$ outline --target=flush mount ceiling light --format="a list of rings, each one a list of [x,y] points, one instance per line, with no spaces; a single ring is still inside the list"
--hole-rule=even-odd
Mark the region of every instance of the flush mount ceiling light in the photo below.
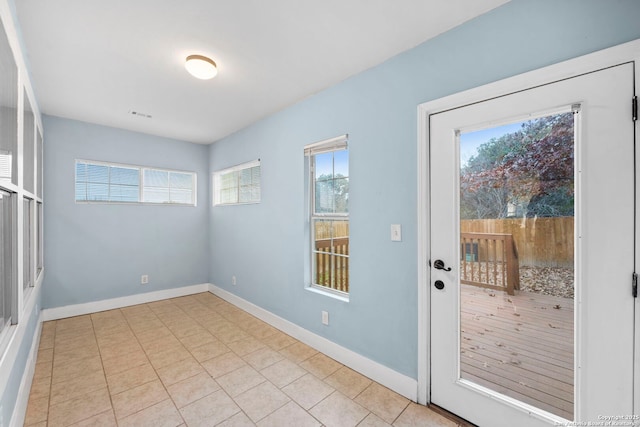
[[[212,78],[216,76],[217,72],[217,66],[215,62],[209,58],[201,55],[190,55],[186,58],[185,67],[190,74],[199,79],[207,80]]]

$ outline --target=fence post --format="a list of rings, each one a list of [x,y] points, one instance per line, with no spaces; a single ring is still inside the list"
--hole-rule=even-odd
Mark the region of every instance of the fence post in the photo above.
[[[507,293],[510,295],[514,295],[514,290],[519,289],[519,263],[517,249],[512,235],[506,235],[505,238],[506,251],[507,257],[506,261],[507,267]]]

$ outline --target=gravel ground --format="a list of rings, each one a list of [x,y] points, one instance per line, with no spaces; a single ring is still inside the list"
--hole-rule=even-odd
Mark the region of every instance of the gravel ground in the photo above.
[[[572,268],[531,267],[520,266],[520,290],[559,297],[570,298],[574,298],[574,273]]]

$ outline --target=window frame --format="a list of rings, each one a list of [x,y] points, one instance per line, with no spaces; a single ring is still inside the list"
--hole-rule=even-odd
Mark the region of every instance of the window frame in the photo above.
[[[110,162],[81,159],[75,159],[74,174],[74,198],[76,204],[120,204],[133,205],[184,206],[197,206],[197,172],[173,169]],[[82,164],[102,166],[136,170],[138,175],[137,201],[113,200],[87,200],[77,199],[75,189],[78,183],[78,175],[77,170],[78,164]],[[144,200],[144,190],[145,186],[144,171],[150,171],[167,172],[169,176],[172,173],[177,173],[191,175],[192,181],[192,186],[191,191],[192,195],[190,203],[175,202],[171,201],[161,202],[152,202]],[[106,184],[110,187],[112,184],[109,182]]]
[[[259,159],[247,162],[231,167],[213,172],[212,177],[212,190],[213,188],[212,202],[214,207],[223,206],[245,205],[261,203],[262,197],[262,174],[261,159]],[[241,190],[242,186],[240,184],[241,171],[258,168],[258,180],[257,185],[258,191],[258,195],[257,199],[252,199],[248,201],[240,201]],[[234,172],[238,172],[237,185],[231,188],[236,190],[237,196],[236,202],[222,202],[221,185],[222,177]]]
[[[329,213],[316,211],[316,156],[321,154],[332,153],[343,151],[349,152],[348,141],[348,134],[340,136],[311,144],[304,147],[304,153],[308,160],[308,172],[307,177],[309,185],[308,190],[308,203],[309,211],[307,217],[310,240],[309,244],[310,264],[310,276],[308,284],[308,289],[332,296],[347,301],[349,300],[349,292],[338,290],[315,282],[317,270],[316,259],[316,228],[315,224],[319,221],[336,221],[347,222],[347,227],[349,227],[350,221],[350,214],[348,208],[346,212],[333,212]],[[329,253],[334,257],[342,257],[347,259],[347,263],[350,258],[350,253],[346,255],[333,252]],[[335,265],[331,265],[331,273],[334,274]],[[347,284],[349,281],[349,272],[347,272]],[[346,179],[351,179],[348,175]]]

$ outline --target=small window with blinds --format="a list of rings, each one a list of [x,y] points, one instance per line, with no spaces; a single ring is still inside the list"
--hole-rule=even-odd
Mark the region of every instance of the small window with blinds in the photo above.
[[[260,158],[258,160],[246,163],[230,168],[215,172],[213,175],[213,202],[214,206],[221,205],[230,205],[243,204],[260,203],[261,199],[261,169]]]
[[[192,172],[169,170],[82,160],[76,160],[75,198],[76,202],[166,204],[171,204],[196,206],[196,173]]]

